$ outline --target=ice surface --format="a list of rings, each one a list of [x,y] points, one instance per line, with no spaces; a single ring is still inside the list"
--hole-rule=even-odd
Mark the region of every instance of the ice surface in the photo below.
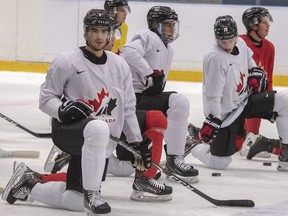
[[[233,156],[232,164],[226,170],[218,171],[207,168],[191,155],[187,156],[186,160],[194,165],[199,171],[200,182],[192,185],[199,190],[215,199],[251,199],[257,205],[253,208],[227,207],[217,207],[180,184],[169,182],[165,182],[173,187],[173,200],[165,203],[146,203],[136,202],[129,199],[132,189],[133,177],[118,177],[108,176],[102,186],[102,195],[112,208],[110,215],[133,216],[138,215],[164,216],[173,215],[208,216],[231,215],[236,216],[251,215],[272,216],[288,215],[288,186],[287,179],[288,173],[277,172],[277,157],[273,156],[268,159],[262,159],[256,158],[251,161],[241,158],[238,153]],[[45,74],[30,73],[0,72],[0,112],[33,131],[41,133],[50,132],[49,118],[38,109],[39,88],[45,78]],[[3,119],[0,119],[0,148],[7,150],[37,150],[41,153],[39,159],[8,158],[0,158],[0,186],[4,188],[12,173],[13,160],[23,161],[30,167],[39,172],[44,172],[43,166],[52,145],[51,139],[37,138],[18,128]],[[46,216],[74,216],[87,215],[83,212],[73,212],[51,208],[40,203],[35,202],[30,205],[24,202],[17,202],[11,206],[0,199],[0,216],[6,216],[10,215],[23,216],[41,215]],[[185,94],[191,102],[190,121],[200,127],[204,119],[202,109],[201,83],[168,82],[165,90],[175,90]],[[276,125],[263,120],[261,127],[261,133],[267,137],[277,138]],[[212,172],[221,172],[221,177],[212,177]],[[272,162],[272,166],[263,166],[264,161]],[[286,92],[288,88],[275,88]],[[160,178],[165,181],[164,177]]]

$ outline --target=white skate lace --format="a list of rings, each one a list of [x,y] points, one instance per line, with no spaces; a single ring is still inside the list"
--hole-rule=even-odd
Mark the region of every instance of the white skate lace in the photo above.
[[[88,200],[89,200],[88,204],[90,207],[94,207],[92,206],[96,207],[106,203],[102,198],[100,195],[100,193],[94,192],[89,192],[88,195]]]
[[[17,199],[23,200],[29,195],[31,190],[29,188],[25,187],[22,187],[20,188],[14,192],[13,197]]]
[[[185,163],[183,156],[177,156],[174,161],[175,165],[181,170],[187,171],[192,168],[191,167],[190,165],[189,167],[189,165]]]
[[[165,188],[165,184],[152,178],[149,178],[149,182],[151,186],[152,184],[152,186],[162,190],[166,189]]]

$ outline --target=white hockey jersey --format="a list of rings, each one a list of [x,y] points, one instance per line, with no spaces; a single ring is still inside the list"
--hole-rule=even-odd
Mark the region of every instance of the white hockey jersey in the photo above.
[[[72,52],[62,54],[55,59],[51,64],[48,70],[45,82],[41,85],[40,98],[40,109],[52,117],[59,119],[58,116],[58,108],[62,103],[60,99],[63,95],[68,100],[82,99],[89,102],[94,105],[94,110],[97,115],[108,115],[111,121],[109,124],[111,134],[119,138],[123,129],[128,142],[143,141],[136,116],[136,100],[132,85],[132,76],[128,65],[122,58],[111,52],[106,51],[107,59],[106,64],[94,64],[84,56],[82,51],[79,49]],[[110,141],[107,148],[107,157],[112,153],[116,145],[115,142]]]
[[[229,54],[215,43],[209,53],[205,55],[203,62],[203,100],[204,114],[206,117],[210,114],[222,119],[230,112],[234,109],[238,107],[241,102],[247,97],[248,91],[247,81],[248,75],[248,69],[256,66],[256,65],[252,57],[253,52],[247,47],[245,42],[239,37],[236,45],[239,51],[238,55]],[[247,101],[239,107],[236,112],[227,119],[222,125],[223,128],[231,124],[240,114],[243,110],[247,102]]]
[[[146,83],[147,78],[145,77],[153,73],[153,70],[163,70],[165,75],[165,79],[167,80],[168,74],[171,66],[173,55],[173,51],[170,45],[168,43],[167,48],[165,45],[157,34],[147,29],[141,30],[134,35],[131,41],[124,46],[120,55],[126,60],[130,67],[132,73],[133,81],[133,86],[136,93],[141,93]]]

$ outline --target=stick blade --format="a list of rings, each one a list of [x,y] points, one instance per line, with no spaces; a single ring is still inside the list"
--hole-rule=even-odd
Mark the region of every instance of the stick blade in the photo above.
[[[231,206],[238,207],[254,207],[255,205],[254,201],[250,200],[215,200],[214,204],[218,206],[229,206],[233,207]]]
[[[40,152],[38,151],[11,151],[11,157],[15,157],[28,158],[39,158],[40,154]]]

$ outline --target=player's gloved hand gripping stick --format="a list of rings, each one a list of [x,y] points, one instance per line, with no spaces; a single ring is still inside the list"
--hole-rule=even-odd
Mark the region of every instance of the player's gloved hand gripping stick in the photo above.
[[[176,176],[175,174],[171,173],[159,165],[155,163],[152,160],[152,165],[158,170],[171,177],[177,182],[195,193],[213,204],[217,206],[228,206],[247,207],[254,207],[255,205],[253,201],[251,200],[220,200],[214,199],[202,192],[197,189],[187,182]],[[141,154],[127,143],[114,136],[110,135],[110,139],[111,139],[116,142],[127,150],[129,151],[135,155],[135,157],[141,157]]]
[[[238,107],[237,107],[228,113],[222,120],[218,119],[214,122],[216,122],[215,124],[216,126],[214,127],[218,127],[217,125],[219,125],[219,126],[218,130],[219,130],[224,121],[228,119],[232,114],[236,112],[238,108],[242,106],[249,98],[253,93],[253,88],[250,88],[248,92],[248,95],[239,103]],[[204,141],[205,143],[205,137],[206,139],[208,138],[204,136],[204,138],[202,135],[202,138],[197,141],[190,146],[190,147],[185,149],[185,152],[183,156],[185,158],[191,151],[195,146],[203,142]],[[218,132],[219,131],[214,131],[215,132],[211,132],[212,137],[211,138],[209,141],[210,141],[215,138]],[[205,121],[202,128],[203,130],[205,126]],[[215,130],[218,129],[216,128],[215,128]],[[198,132],[201,133],[201,132],[202,131]]]
[[[144,140],[140,143],[136,143],[126,144],[129,145],[135,150],[139,152],[141,157],[137,157],[139,156],[133,154],[132,160],[131,162],[134,168],[138,169],[140,171],[144,171],[150,168],[152,164],[152,145],[151,140],[147,137],[143,139]]]

